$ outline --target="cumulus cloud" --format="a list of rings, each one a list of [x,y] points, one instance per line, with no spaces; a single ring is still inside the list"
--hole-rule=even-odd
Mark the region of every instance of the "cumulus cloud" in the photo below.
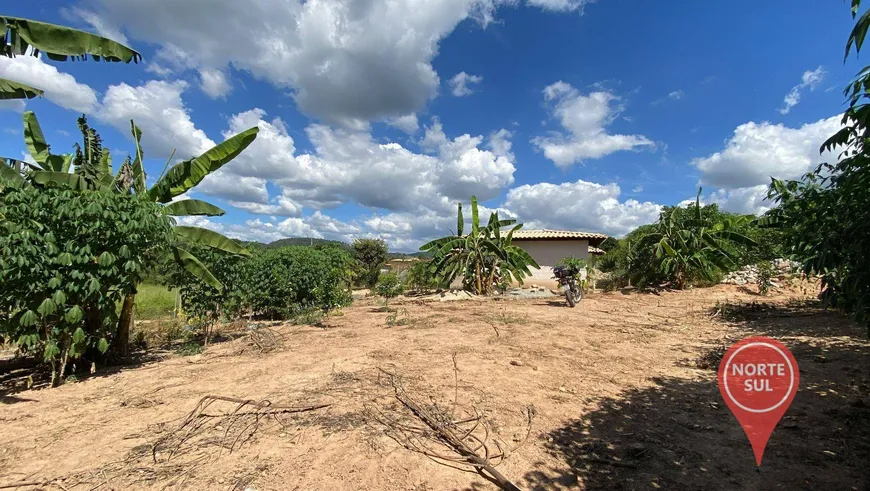
[[[200,129],[196,128],[187,109],[182,101],[181,95],[188,85],[183,81],[166,82],[153,80],[139,86],[131,86],[125,83],[110,86],[107,90],[99,110],[96,114],[98,118],[114,126],[123,134],[128,135],[130,130],[130,121],[132,118],[143,131],[142,146],[148,157],[158,157],[167,158],[175,148],[177,157],[184,159],[201,154],[216,144]]]
[[[533,138],[532,143],[544,152],[544,155],[558,166],[565,167],[587,158],[595,159],[618,151],[631,150],[644,147],[654,147],[654,142],[641,135],[609,134],[607,128],[621,111],[621,107],[613,105],[619,102],[619,97],[608,91],[598,91],[585,95],[567,83],[560,81],[545,88],[543,92],[545,100],[550,106],[553,117],[559,120],[566,132],[552,132],[547,136]]]
[[[414,113],[388,119],[385,124],[398,129],[408,134],[413,134],[417,132],[419,128],[418,116]]]
[[[449,80],[452,94],[457,97],[467,96],[472,94],[475,92],[468,86],[471,84],[478,84],[484,79],[481,76],[468,74],[464,71],[457,74]]]
[[[795,179],[814,168],[820,163],[832,157],[828,155],[819,155],[819,149],[822,143],[840,128],[840,116],[835,116],[793,128],[778,124],[749,122],[737,127],[732,137],[727,141],[723,150],[702,158],[695,159],[690,163],[701,172],[701,184],[712,185],[720,188],[733,189],[755,186],[769,183],[771,177],[782,179]]]
[[[213,99],[224,99],[232,90],[232,85],[227,74],[221,70],[200,70],[200,87],[207,96]]]
[[[440,80],[432,65],[440,43],[463,20],[472,19],[484,27],[493,21],[496,7],[510,0],[462,0],[402,1],[370,0],[363,1],[335,0],[304,1],[300,0],[214,0],[203,9],[201,3],[180,2],[176,0],[94,0],[92,12],[107,26],[117,29],[123,28],[134,39],[159,43],[156,69],[167,70],[177,65],[189,69],[232,67],[247,71],[277,87],[290,89],[300,109],[329,123],[379,120],[415,112],[435,96]]]
[[[816,70],[808,70],[804,72],[801,78],[801,83],[793,87],[789,93],[784,97],[784,107],[777,110],[782,114],[788,114],[792,108],[800,102],[802,92],[807,89],[811,91],[815,90],[823,81],[827,73],[821,65]]]
[[[81,113],[90,113],[97,105],[97,94],[92,88],[85,84],[79,83],[71,74],[59,72],[57,68],[44,62],[41,57],[27,56],[10,57],[0,57],[0,77],[26,84],[43,90],[46,98],[62,107]]]
[[[581,180],[559,184],[543,183],[519,186],[509,191],[503,207],[514,213],[526,224],[526,228],[549,228],[590,231],[603,233],[614,236],[621,236],[639,226],[656,221],[661,210],[661,205],[650,202],[642,202],[632,199],[620,201],[621,189],[616,183],[600,184]]]

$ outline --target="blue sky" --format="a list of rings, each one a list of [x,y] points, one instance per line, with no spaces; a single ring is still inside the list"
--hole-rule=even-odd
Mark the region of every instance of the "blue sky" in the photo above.
[[[817,146],[838,127],[843,87],[858,68],[858,62],[842,63],[844,42],[852,24],[847,5],[838,2],[798,1],[667,2],[551,0],[365,0],[253,1],[93,0],[5,6],[2,13],[80,27],[130,44],[145,56],[143,64],[58,63],[32,58],[0,59],[0,75],[46,89],[46,98],[0,105],[0,146],[5,156],[25,158],[20,111],[35,110],[55,153],[68,152],[76,138],[76,116],[86,111],[119,163],[132,147],[128,130],[131,117],[145,131],[146,172],[155,179],[173,148],[179,158],[191,157],[233,133],[258,124],[261,134],[248,152],[186,196],[210,200],[228,211],[225,217],[187,220],[239,238],[267,241],[290,236],[313,236],[344,240],[366,236],[383,237],[396,250],[414,250],[421,242],[450,230],[456,202],[476,193],[487,207],[518,218],[530,227],[577,229],[619,235],[655,219],[661,206],[682,203],[704,185],[704,199],[736,212],[761,213],[770,205],[762,200],[768,177],[795,178],[822,161]]]

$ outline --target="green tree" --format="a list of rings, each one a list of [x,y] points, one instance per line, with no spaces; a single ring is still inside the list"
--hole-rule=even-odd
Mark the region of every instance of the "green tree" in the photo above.
[[[86,32],[70,28],[42,22],[9,16],[0,16],[0,25],[3,29],[4,35],[0,52],[5,57],[25,56],[29,55],[37,56],[41,53],[52,61],[61,61],[91,58],[96,61],[138,63],[142,57],[138,52],[117,42]],[[0,79],[0,99],[28,99],[43,95],[42,90],[12,80]]]
[[[821,276],[820,298],[828,305],[838,307],[849,313],[858,322],[870,328],[870,247],[870,236],[867,225],[870,221],[870,150],[865,143],[870,117],[870,66],[861,69],[844,91],[847,107],[842,116],[842,128],[821,145],[820,152],[839,152],[839,161],[833,164],[823,163],[814,171],[795,181],[772,180],[768,196],[778,205],[759,221],[774,225],[786,232],[786,245],[791,256],[801,262],[804,274]],[[852,17],[858,19],[846,42],[844,62],[854,46],[856,56],[863,46],[870,22],[870,9],[866,9],[859,18],[860,0],[851,0]]]
[[[374,287],[377,283],[380,274],[380,270],[387,258],[388,250],[387,244],[382,239],[368,239],[364,238],[354,240],[352,245],[354,257],[357,261],[358,267],[363,284],[369,288]]]
[[[500,284],[514,279],[520,282],[531,273],[529,268],[539,268],[539,266],[525,250],[512,244],[513,233],[521,228],[522,224],[515,224],[517,220],[500,220],[497,212],[492,213],[485,227],[480,226],[477,197],[471,196],[471,232],[463,236],[464,224],[461,202],[458,206],[457,221],[457,235],[440,238],[423,245],[419,250],[433,254],[435,276],[443,283],[450,283],[457,277],[462,276],[465,288],[477,294],[490,294]],[[507,234],[503,234],[501,228],[513,226]]]

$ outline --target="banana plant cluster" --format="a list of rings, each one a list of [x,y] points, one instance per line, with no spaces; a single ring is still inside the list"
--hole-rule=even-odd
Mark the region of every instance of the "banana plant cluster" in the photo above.
[[[466,289],[480,295],[491,294],[498,285],[514,280],[522,283],[522,279],[532,274],[530,269],[540,267],[525,250],[512,244],[512,238],[515,231],[523,226],[512,219],[504,220],[500,219],[496,211],[491,214],[486,226],[481,227],[480,223],[477,197],[471,196],[471,232],[464,235],[464,220],[462,212],[462,205],[458,203],[457,226],[457,234],[437,239],[423,245],[419,250],[433,254],[432,266],[436,277],[446,284],[461,276]],[[505,235],[502,228],[513,226]]]
[[[696,275],[712,280],[716,270],[728,271],[736,268],[739,258],[736,252],[732,250],[731,244],[757,245],[752,239],[736,231],[746,225],[748,217],[735,217],[716,222],[707,219],[703,216],[700,201],[700,188],[691,212],[692,216],[687,220],[681,220],[683,215],[677,207],[669,208],[662,212],[655,232],[646,235],[641,241],[644,246],[653,245],[660,272],[671,279],[676,288],[681,289],[685,287],[690,277]]]
[[[0,16],[0,28],[3,32],[0,48],[0,55],[11,58],[17,56],[38,56],[42,53],[52,61],[84,60],[89,57],[94,60],[111,62],[138,63],[142,58],[138,52],[119,43],[91,33],[53,24],[9,16]],[[16,81],[0,78],[0,99],[28,99],[43,95],[43,90]]]

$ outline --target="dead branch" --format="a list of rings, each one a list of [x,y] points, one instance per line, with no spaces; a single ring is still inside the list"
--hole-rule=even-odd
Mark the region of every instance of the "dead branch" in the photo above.
[[[385,375],[392,389],[395,399],[409,412],[405,414],[375,408],[375,419],[385,427],[388,436],[407,449],[421,454],[443,465],[466,471],[473,470],[498,486],[502,490],[519,491],[519,488],[494,468],[506,458],[506,453],[498,439],[492,435],[489,424],[485,418],[476,408],[472,407],[471,416],[457,420],[452,410],[449,414],[435,404],[427,405],[422,403],[407,392],[398,376],[379,368],[380,372]],[[454,403],[458,398],[458,370],[454,358],[454,370],[457,388]],[[530,409],[527,419],[529,423],[527,437],[531,430],[533,411]],[[422,423],[422,426],[407,422],[409,416]]]

